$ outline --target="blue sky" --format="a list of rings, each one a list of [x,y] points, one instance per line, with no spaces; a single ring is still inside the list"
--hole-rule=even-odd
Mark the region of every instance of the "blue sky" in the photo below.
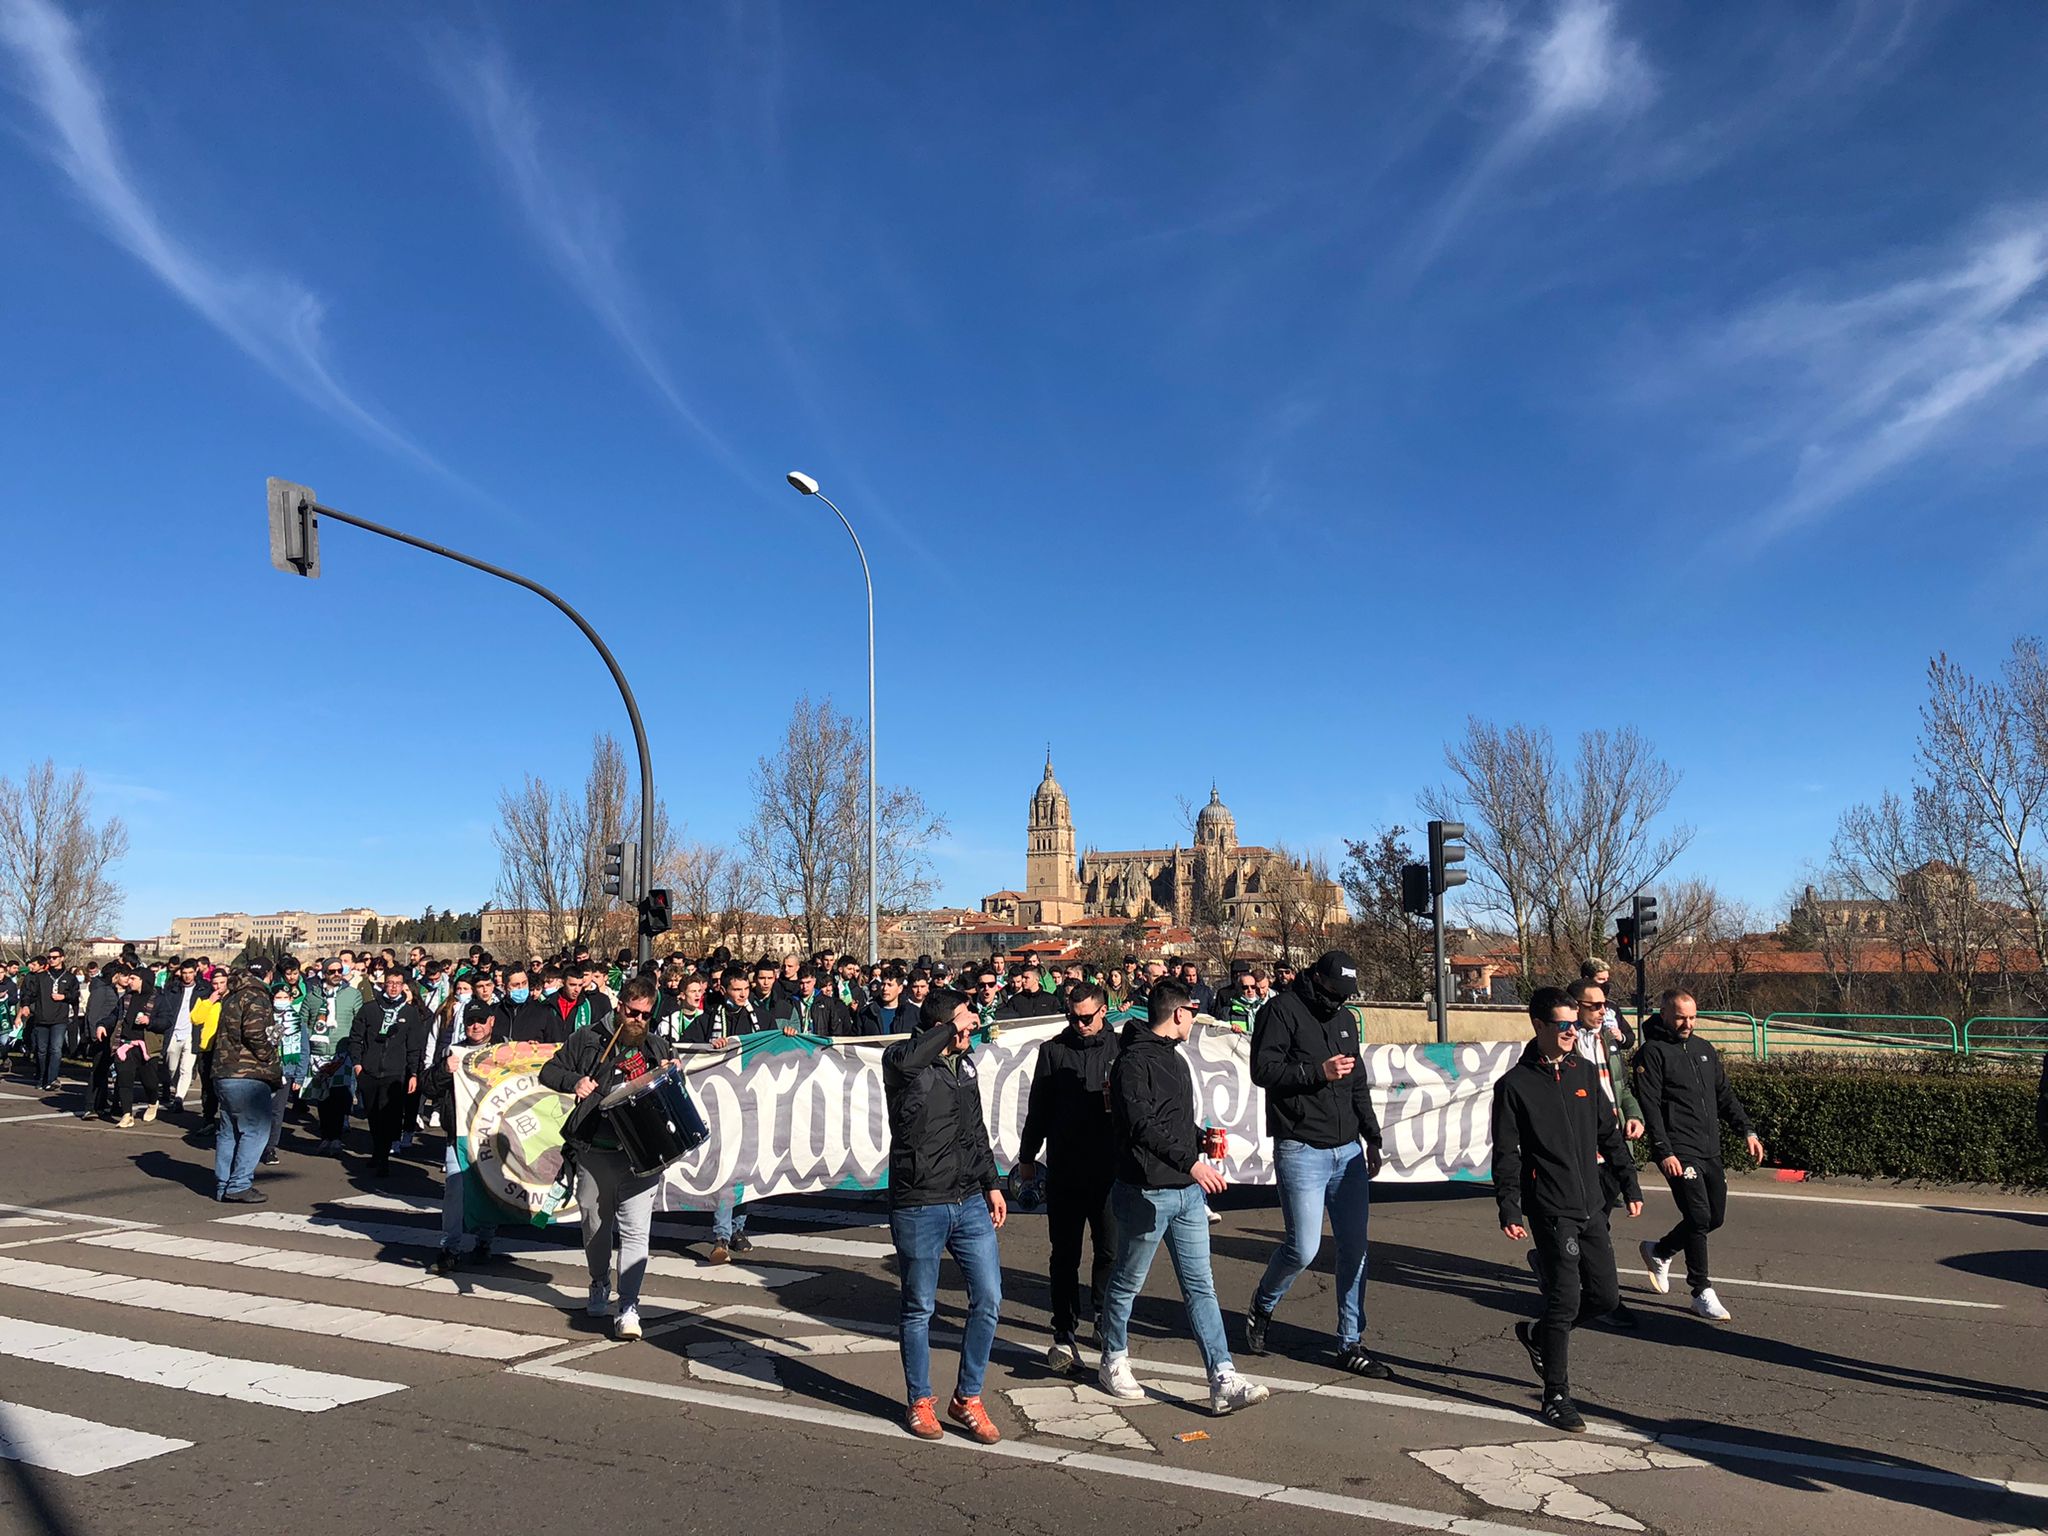
[[[2039,476],[2048,429],[2048,13],[2032,7],[1602,4],[474,7],[0,3],[0,455],[19,687],[0,773],[45,757],[83,768],[131,829],[124,933],[222,907],[475,905],[491,894],[493,796],[525,771],[572,778],[621,712],[596,657],[539,601],[460,568],[330,525],[318,583],[269,570],[263,478],[301,479],[332,504],[498,559],[554,585],[594,617],[641,692],[661,793],[695,839],[729,841],[749,815],[748,773],[802,691],[865,702],[859,575],[841,529],[781,477],[813,472],[862,528],[877,572],[882,774],[915,784],[952,825],[935,861],[944,896],[962,903],[1021,877],[1024,811],[1049,739],[1084,843],[1157,846],[1214,778],[1248,839],[1324,847],[1400,819],[1469,713],[1577,729],[1636,722],[1685,772],[1675,811],[1699,831],[1683,870],[1767,905],[1823,850],[1841,807],[1906,780],[1925,660],[1941,649],[1987,671],[2048,604]]]

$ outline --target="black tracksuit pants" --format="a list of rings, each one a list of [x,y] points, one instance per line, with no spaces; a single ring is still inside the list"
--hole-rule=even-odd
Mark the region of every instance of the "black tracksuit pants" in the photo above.
[[[380,1165],[386,1163],[402,1127],[407,1096],[404,1079],[375,1078],[365,1074],[357,1078],[357,1086],[368,1127],[373,1163]]]
[[[1543,1356],[1546,1394],[1568,1391],[1569,1335],[1574,1328],[1612,1311],[1619,1302],[1619,1284],[1605,1211],[1586,1218],[1535,1216],[1529,1224],[1539,1258],[1543,1308],[1535,1326],[1535,1337]]]
[[[1695,1296],[1711,1286],[1708,1265],[1708,1235],[1724,1224],[1727,1195],[1724,1168],[1718,1159],[1685,1159],[1681,1178],[1666,1178],[1680,1212],[1680,1221],[1654,1245],[1657,1256],[1664,1260],[1683,1252],[1686,1259],[1688,1287]]]
[[[1106,1298],[1108,1281],[1115,1257],[1115,1242],[1108,1195],[1114,1180],[1112,1169],[1062,1177],[1055,1166],[1047,1172],[1046,1201],[1050,1254],[1051,1326],[1056,1337],[1076,1332],[1079,1308],[1079,1267],[1084,1231],[1093,1237],[1089,1297],[1098,1313]]]

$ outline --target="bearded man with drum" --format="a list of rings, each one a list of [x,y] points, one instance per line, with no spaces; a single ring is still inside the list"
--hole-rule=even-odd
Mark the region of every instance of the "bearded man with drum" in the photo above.
[[[650,1028],[659,994],[653,978],[642,976],[625,983],[615,1018],[579,1029],[539,1070],[540,1083],[577,1100],[563,1127],[563,1139],[576,1167],[575,1195],[581,1214],[590,1285],[587,1313],[594,1318],[612,1314],[613,1294],[609,1283],[614,1239],[618,1248],[617,1312],[612,1333],[616,1339],[638,1339],[641,1335],[637,1304],[647,1262],[652,1211],[660,1174],[637,1176],[599,1106],[607,1093],[620,1085],[642,1078],[670,1057],[669,1042]]]

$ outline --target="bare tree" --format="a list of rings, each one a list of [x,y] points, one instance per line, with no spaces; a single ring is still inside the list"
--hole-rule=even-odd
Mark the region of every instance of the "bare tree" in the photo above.
[[[0,936],[32,953],[52,944],[72,944],[110,928],[117,919],[121,896],[110,869],[128,850],[127,829],[117,816],[94,822],[90,789],[81,769],[60,776],[50,759],[29,768],[21,782],[0,776]]]
[[[1307,960],[1326,947],[1330,933],[1345,919],[1342,890],[1331,874],[1327,859],[1320,854],[1298,856],[1283,843],[1272,847],[1273,861],[1262,870],[1261,903],[1271,915],[1268,926],[1277,956],[1284,961]]]
[[[1431,986],[1433,938],[1429,921],[1402,910],[1402,868],[1420,860],[1405,840],[1406,829],[1397,825],[1379,829],[1360,841],[1347,840],[1341,883],[1355,916],[1349,942],[1360,969],[1360,991],[1365,997],[1393,1001],[1421,1001]]]
[[[1692,829],[1681,825],[1661,832],[1657,828],[1674,795],[1680,776],[1632,725],[1613,732],[1594,730],[1581,734],[1575,770],[1559,784],[1559,802],[1541,821],[1559,841],[1549,865],[1565,879],[1546,888],[1560,898],[1547,906],[1552,939],[1581,959],[1599,949],[1611,918],[1623,902],[1656,882],[1692,841]]]
[[[1505,921],[1514,933],[1524,977],[1536,975],[1535,936],[1547,890],[1556,884],[1554,831],[1546,826],[1557,776],[1554,750],[1547,731],[1515,725],[1504,728],[1471,716],[1462,742],[1445,744],[1444,759],[1456,782],[1423,790],[1419,800],[1428,818],[1464,823],[1470,879],[1459,905]]]
[[[864,944],[867,888],[866,742],[850,718],[835,711],[829,699],[814,702],[806,695],[794,705],[781,749],[758,760],[753,780],[757,810],[743,837],[752,867],[766,895],[803,935],[806,950]],[[911,910],[928,900],[932,884],[927,849],[944,830],[943,818],[931,814],[916,791],[900,785],[878,788],[877,838],[879,904],[889,911]]]

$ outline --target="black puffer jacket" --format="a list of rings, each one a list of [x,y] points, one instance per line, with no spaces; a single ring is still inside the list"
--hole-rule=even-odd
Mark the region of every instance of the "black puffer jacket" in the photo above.
[[[1376,1149],[1383,1139],[1371,1099],[1371,1086],[1362,1055],[1356,1020],[1347,1007],[1325,1001],[1314,989],[1307,974],[1260,1009],[1254,1024],[1251,1048],[1251,1080],[1267,1092],[1266,1126],[1271,1135],[1319,1148],[1337,1148],[1361,1139]],[[1351,1056],[1357,1062],[1349,1076],[1335,1080],[1324,1079],[1321,1065],[1333,1055]]]
[[[563,1126],[563,1141],[573,1150],[586,1149],[600,1122],[598,1112],[603,1097],[627,1078],[621,1076],[617,1062],[622,1052],[614,1040],[611,1027],[592,1024],[579,1030],[540,1067],[538,1082],[559,1093],[573,1095],[577,1082],[587,1076],[596,1080],[597,1089],[574,1105]],[[673,1053],[668,1039],[649,1028],[637,1048],[650,1066],[667,1061]]]
[[[1119,1050],[1115,1034],[1106,1026],[1085,1037],[1071,1025],[1041,1046],[1036,1062],[1019,1147],[1019,1162],[1036,1161],[1041,1147],[1051,1147],[1053,1177],[1112,1176],[1116,1145],[1114,1126],[1105,1091]]]
[[[417,1004],[403,999],[396,1003],[381,994],[360,1007],[352,1024],[349,1045],[351,1059],[360,1069],[360,1076],[376,1080],[401,1082],[422,1074],[432,1014]]]
[[[1522,1224],[1526,1218],[1564,1217],[1584,1220],[1605,1207],[1597,1157],[1603,1157],[1620,1175],[1628,1201],[1641,1200],[1637,1178],[1616,1111],[1601,1086],[1595,1067],[1574,1050],[1554,1064],[1547,1062],[1533,1039],[1517,1062],[1494,1086],[1492,1103],[1493,1177],[1501,1225]]]
[[[970,1054],[950,1058],[943,1054],[953,1035],[949,1028],[926,1028],[888,1047],[881,1059],[891,1138],[889,1181],[892,1208],[952,1204],[995,1188],[1000,1181],[984,1118],[977,1070]]]
[[[1722,1156],[1721,1122],[1725,1120],[1741,1137],[1751,1134],[1751,1125],[1745,1110],[1730,1086],[1721,1058],[1712,1043],[1695,1033],[1683,1040],[1659,1015],[1648,1020],[1631,1068],[1631,1081],[1641,1112],[1653,1161],[1671,1157],[1719,1162]]]
[[[1177,1043],[1144,1028],[1131,1034],[1114,1062],[1110,1076],[1112,1116],[1116,1140],[1115,1175],[1118,1180],[1147,1189],[1180,1189],[1195,1182],[1190,1171],[1201,1154],[1201,1134],[1194,1117],[1193,1075]]]

